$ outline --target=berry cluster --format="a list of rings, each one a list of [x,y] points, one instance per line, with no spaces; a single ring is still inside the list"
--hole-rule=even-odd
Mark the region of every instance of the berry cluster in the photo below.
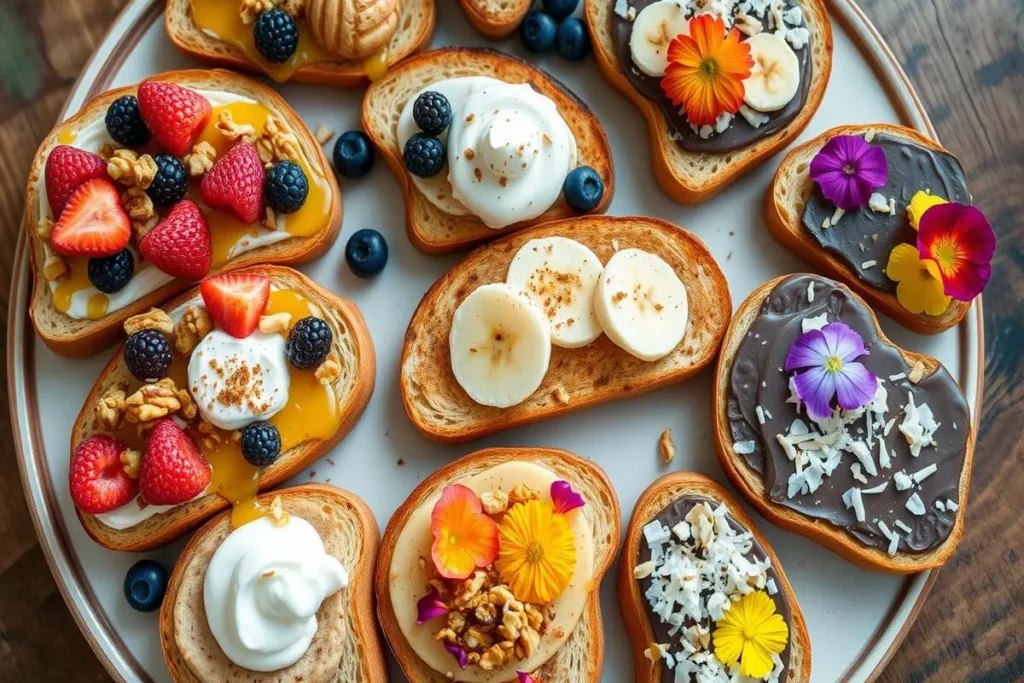
[[[584,22],[578,17],[572,16],[578,5],[578,0],[543,0],[543,9],[529,12],[520,26],[519,31],[523,46],[530,52],[537,54],[545,53],[554,48],[560,56],[569,61],[580,61],[589,53],[591,45],[590,37]]]

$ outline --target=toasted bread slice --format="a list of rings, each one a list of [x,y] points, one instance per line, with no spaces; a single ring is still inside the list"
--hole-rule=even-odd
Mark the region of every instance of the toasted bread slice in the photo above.
[[[275,462],[260,471],[258,485],[260,492],[272,488],[292,477],[332,449],[355,424],[369,401],[375,383],[375,352],[363,316],[354,304],[317,285],[303,275],[289,268],[273,266],[257,266],[245,271],[269,276],[274,287],[296,290],[317,305],[334,334],[333,351],[341,361],[342,368],[333,385],[338,410],[336,430],[330,439],[310,439],[281,454]],[[165,545],[191,530],[216,513],[229,507],[229,501],[215,493],[209,493],[197,499],[157,514],[128,529],[120,530],[105,525],[94,516],[77,511],[85,531],[99,544],[109,549],[129,551],[142,551]],[[70,452],[85,438],[102,430],[95,414],[95,407],[100,397],[113,386],[138,383],[130,374],[123,359],[123,344],[101,373],[89,394],[72,428]],[[197,287],[167,303],[162,309],[169,312],[196,300],[199,296]]]
[[[182,52],[201,62],[215,66],[258,73],[265,72],[261,66],[237,47],[207,34],[194,23],[191,8],[193,0],[166,0],[165,26],[168,37]],[[388,64],[392,65],[423,48],[430,42],[435,26],[435,0],[401,0],[399,24],[387,48]],[[330,85],[344,87],[361,87],[370,82],[364,60],[345,60],[340,58],[300,65],[287,80],[303,83]]]
[[[633,650],[637,683],[672,683],[662,678],[662,662],[650,660],[644,653],[656,639],[645,606],[646,599],[641,589],[641,583],[634,575],[643,538],[643,528],[676,499],[686,496],[702,497],[725,504],[731,516],[746,530],[751,532],[768,557],[778,577],[777,588],[784,595],[790,607],[789,640],[790,651],[788,673],[781,683],[806,683],[810,680],[811,662],[810,640],[806,623],[792,588],[772,547],[739,502],[725,489],[704,475],[692,472],[673,472],[656,480],[640,496],[636,503],[626,534],[618,576],[618,587],[620,604]]]
[[[452,216],[435,207],[413,184],[403,163],[403,150],[398,147],[397,128],[400,115],[408,100],[429,84],[450,78],[472,76],[487,76],[511,83],[528,83],[538,92],[553,100],[577,141],[578,164],[590,166],[598,172],[604,183],[604,195],[594,212],[604,212],[615,190],[611,149],[603,126],[582,101],[550,75],[520,60],[489,49],[469,48],[444,48],[419,54],[389,71],[387,77],[371,86],[363,100],[362,119],[363,127],[399,180],[405,197],[407,232],[415,247],[427,253],[438,254],[462,250],[493,239],[503,234],[546,221],[575,215],[563,198],[559,198],[549,210],[535,220],[511,225],[501,229],[491,229],[475,216]]]
[[[293,665],[285,669],[267,673],[245,670],[232,663],[218,647],[207,621],[203,598],[203,589],[207,568],[216,550],[232,530],[230,512],[225,511],[204,525],[191,539],[176,562],[160,612],[160,640],[166,665],[175,683],[198,683],[205,681],[245,680],[250,683],[309,679],[329,683],[349,683],[355,681],[388,681],[388,674],[383,649],[374,621],[371,577],[379,543],[379,531],[373,514],[364,501],[349,491],[323,484],[306,484],[264,494],[259,499],[268,506],[274,497],[280,496],[283,510],[309,522],[319,534],[327,552],[343,563],[349,577],[349,585],[325,600],[317,611],[318,631],[306,653]],[[321,673],[332,657],[338,660],[336,676],[325,678],[310,675]]]
[[[656,218],[591,216],[548,223],[513,234],[475,251],[436,282],[424,296],[407,329],[401,363],[401,385],[405,409],[416,428],[433,440],[444,442],[465,442],[505,429],[547,419],[612,400],[621,399],[680,382],[709,365],[717,353],[728,322],[731,303],[727,282],[716,261],[699,238],[682,228]],[[690,316],[684,338],[673,352],[658,361],[645,363],[619,348],[604,335],[586,347],[574,349],[553,347],[548,372],[538,390],[524,402],[505,410],[476,404],[455,380],[450,361],[449,333],[455,310],[472,291],[483,284],[505,281],[508,267],[518,250],[530,239],[562,235],[587,245],[605,264],[617,249],[636,248],[651,252],[672,265],[687,291]]]
[[[823,520],[814,519],[788,507],[777,504],[769,498],[762,477],[734,452],[728,417],[729,382],[734,359],[741,343],[765,301],[775,287],[789,276],[782,276],[765,283],[753,291],[740,306],[729,326],[718,361],[713,389],[713,407],[714,435],[719,460],[732,483],[748,502],[763,516],[776,525],[814,540],[849,561],[864,568],[894,573],[913,573],[940,566],[952,555],[962,535],[967,503],[974,451],[975,432],[973,422],[959,427],[968,430],[967,447],[959,482],[959,504],[954,525],[945,541],[931,551],[920,553],[899,552],[891,557],[885,550],[871,547],[859,542],[843,529]],[[844,290],[871,315],[881,343],[897,348],[911,367],[920,362],[924,367],[924,378],[930,377],[942,367],[938,359],[900,348],[884,334],[874,313],[863,300],[842,283],[834,282],[836,286]]]
[[[136,86],[127,86],[99,95],[88,103],[76,114],[60,124],[45,138],[35,156],[27,184],[24,223],[30,246],[33,290],[29,312],[37,332],[50,349],[61,355],[72,357],[90,356],[114,343],[122,333],[121,326],[127,318],[152,307],[190,286],[188,281],[172,280],[131,304],[95,320],[75,319],[55,309],[49,283],[42,273],[46,259],[43,242],[36,230],[45,196],[39,197],[46,160],[50,151],[60,143],[61,132],[69,127],[77,129],[104,118],[108,106],[119,97],[136,92]],[[221,268],[211,270],[210,274],[262,263],[298,264],[315,259],[327,251],[336,239],[341,225],[342,203],[341,193],[322,148],[296,113],[275,91],[251,79],[224,70],[185,70],[164,73],[153,78],[194,88],[224,91],[253,99],[261,103],[296,136],[308,163],[320,170],[329,188],[331,202],[321,230],[310,236],[298,236],[248,251],[230,260]]]
[[[511,461],[531,462],[548,469],[561,479],[570,483],[587,503],[581,510],[592,528],[595,550],[593,585],[584,613],[568,638],[552,658],[533,674],[540,681],[571,681],[575,683],[597,683],[602,675],[604,643],[599,595],[600,584],[616,553],[620,534],[620,508],[613,486],[604,471],[590,461],[561,449],[537,448],[490,448],[471,453],[437,470],[418,486],[392,516],[385,531],[377,564],[375,582],[378,619],[391,648],[407,678],[418,683],[444,683],[449,680],[445,675],[430,668],[416,654],[398,626],[389,586],[392,558],[399,535],[417,508],[446,485],[471,477],[499,464]]]
[[[657,104],[646,97],[631,84],[618,57],[612,34],[612,22],[615,0],[585,0],[585,13],[598,65],[607,80],[636,105],[647,121],[649,144],[654,174],[665,192],[676,201],[685,204],[695,204],[707,200],[759,165],[793,141],[805,128],[820,105],[831,74],[833,45],[832,32],[823,0],[798,0],[809,32],[813,75],[810,90],[803,108],[797,117],[786,127],[746,148],[721,154],[687,152],[672,139],[672,130]]]
[[[894,294],[879,289],[861,280],[853,269],[817,244],[802,224],[802,216],[814,186],[808,171],[810,162],[830,138],[840,135],[863,135],[869,131],[900,137],[926,148],[949,154],[948,150],[914,130],[889,123],[837,127],[791,150],[779,166],[765,198],[765,219],[770,232],[779,241],[826,275],[840,280],[866,299],[875,307],[913,331],[923,334],[936,334],[959,324],[970,310],[971,302],[952,300],[946,312],[941,315],[913,314],[901,305]]]
[[[459,0],[460,5],[470,22],[479,33],[492,40],[501,40],[515,32],[530,9],[531,4],[530,0]]]

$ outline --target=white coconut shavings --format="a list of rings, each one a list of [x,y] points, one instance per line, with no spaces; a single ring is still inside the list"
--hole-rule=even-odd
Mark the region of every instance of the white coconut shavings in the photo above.
[[[752,14],[759,18],[764,18],[765,13],[768,8],[770,0],[750,0],[748,13]]]
[[[805,317],[801,320],[802,332],[806,333],[812,330],[819,330],[828,325],[827,312],[823,312],[817,316],[809,316]]]
[[[814,300],[814,282],[810,281],[808,284],[807,293],[807,297],[808,303],[812,303]]]
[[[912,528],[910,527],[901,520],[897,519],[893,521],[895,526],[902,531],[907,534],[912,534]]]
[[[756,448],[756,444],[754,440],[743,440],[745,441],[734,442],[733,447],[734,454],[745,455],[754,453]]]
[[[906,373],[902,372],[889,376],[889,380],[895,382],[901,381],[907,377]]]
[[[937,471],[937,465],[933,463],[910,475],[915,483],[920,483],[929,477]]]
[[[890,556],[895,555],[898,549],[900,538],[899,534],[897,534],[889,529],[883,521],[879,520],[878,523],[878,527],[883,536],[889,540],[887,551]]]
[[[891,431],[896,422],[896,418],[891,418],[886,424],[882,434],[887,437]]]
[[[778,594],[778,590],[777,585],[775,579],[769,578],[766,582],[766,589],[769,594],[773,596]]]
[[[935,419],[930,407],[926,404],[915,405],[913,393],[908,391],[908,402],[904,407],[904,418],[898,427],[904,435],[910,447],[912,457],[918,457],[923,447],[935,445],[934,435],[940,425]]]
[[[629,7],[627,0],[616,0],[614,7],[614,13],[618,16],[623,19],[627,19],[627,14]]]
[[[871,211],[878,213],[889,213],[889,202],[886,196],[878,192],[873,192],[869,199],[868,206]]]
[[[858,522],[865,522],[866,516],[861,489],[854,487],[843,493],[842,499],[847,508],[852,508]]]
[[[869,476],[876,476],[878,471],[869,449],[864,441],[851,441],[847,450],[854,455],[867,473]]]
[[[854,479],[864,484],[868,484],[868,479],[864,475],[860,463],[854,463],[851,467],[851,474]]]
[[[800,50],[807,46],[810,38],[810,33],[808,29],[800,27],[802,28],[793,28],[786,31],[785,37],[794,50]]]
[[[837,207],[834,212],[829,222],[831,227],[835,227],[839,222],[846,212],[844,209]]]
[[[869,260],[862,263],[862,269],[867,270],[871,269],[877,265],[877,260]]]
[[[794,27],[803,25],[804,21],[802,8],[798,6],[795,6],[786,10],[782,13],[782,17],[785,23]]]
[[[937,509],[941,511],[946,511],[946,506],[944,502],[940,500],[937,499],[934,504],[936,508]]]
[[[950,499],[947,499],[945,504],[948,511],[954,511],[952,512],[958,511],[959,507],[958,503]]]
[[[884,480],[882,483],[873,487],[869,489],[864,489],[863,492],[865,494],[878,494],[882,493],[888,488],[889,482]]]
[[[759,405],[755,407],[755,411],[759,424],[764,425],[766,420],[763,407]]]
[[[879,439],[879,466],[884,469],[891,469],[891,459],[889,455],[887,447],[883,439]]]
[[[913,514],[917,516],[921,516],[925,514],[926,508],[920,496],[915,491],[907,501],[905,507]]]
[[[744,104],[740,106],[739,113],[747,122],[752,128],[756,129],[766,124],[771,119],[768,115],[752,109]]]

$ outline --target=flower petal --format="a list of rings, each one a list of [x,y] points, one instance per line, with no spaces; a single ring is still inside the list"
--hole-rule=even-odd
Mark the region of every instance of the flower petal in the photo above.
[[[862,153],[858,160],[858,168],[857,177],[872,190],[882,187],[887,183],[887,161],[883,149],[877,146],[866,143]]]
[[[921,217],[932,207],[941,204],[946,203],[946,200],[940,196],[931,194],[926,191],[922,190],[915,193],[907,207],[906,211],[911,225],[915,230],[919,230],[920,221]]]
[[[533,676],[526,672],[521,671],[517,671],[518,683],[539,683]]]
[[[824,197],[838,207],[848,211],[856,209],[866,204],[872,191],[885,184],[887,176],[887,165],[883,150],[868,143],[860,136],[842,135],[831,138],[813,158],[809,169],[810,177],[820,188]]]
[[[459,645],[451,643],[445,643],[444,648],[456,659],[460,669],[466,669],[468,664],[468,657],[466,651]]]
[[[836,391],[835,376],[825,370],[824,366],[818,366],[794,375],[794,384],[799,398],[805,403],[810,417],[817,420],[828,418],[832,415],[831,400]]]
[[[919,250],[910,244],[903,243],[897,245],[890,254],[886,269],[886,275],[893,281],[902,282],[917,277],[918,272],[921,268]]]
[[[864,406],[871,402],[877,390],[878,384],[877,377],[862,364],[858,362],[848,362],[843,365],[842,370],[835,374],[835,385],[839,406],[845,410],[853,410]]]
[[[994,232],[982,212],[971,206],[955,203],[946,203],[929,207],[921,217],[918,241],[919,254],[922,259],[933,259],[939,264],[944,287],[944,293],[962,301],[970,301],[984,289],[991,276],[991,261],[994,254],[996,240]]]
[[[573,490],[568,481],[559,480],[552,483],[550,489],[550,493],[555,512],[563,515],[577,508],[585,506],[585,502],[582,496]]]
[[[801,335],[791,346],[787,354],[785,365],[786,372],[803,368],[818,367],[824,367],[828,357],[828,348],[823,333],[819,330],[811,330]]]
[[[416,624],[421,625],[442,615],[447,614],[448,609],[441,600],[439,592],[435,587],[431,587],[431,590],[417,602],[417,615]]]
[[[852,361],[868,353],[863,340],[859,334],[845,323],[837,321],[826,325],[821,331],[829,356],[836,356],[844,362]]]
[[[771,657],[771,653],[756,640],[749,640],[745,642],[740,662],[740,671],[742,675],[757,679],[761,679],[769,673],[774,667]]]
[[[431,529],[434,539],[432,546],[432,557],[435,567],[444,578],[461,579],[467,578],[475,568],[491,565],[498,552],[498,526],[493,520],[482,512],[482,503],[474,491],[456,483],[446,487],[431,513]]]

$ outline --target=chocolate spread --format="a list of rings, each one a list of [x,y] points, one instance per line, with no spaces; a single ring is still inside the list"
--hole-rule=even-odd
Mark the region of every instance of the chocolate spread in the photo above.
[[[742,455],[748,466],[760,474],[771,501],[840,528],[865,545],[886,550],[890,540],[879,530],[879,520],[890,530],[897,530],[896,520],[910,528],[910,532],[900,531],[899,552],[923,553],[941,544],[950,534],[957,512],[946,507],[946,500],[959,506],[959,489],[970,420],[967,403],[957,385],[944,366],[915,385],[908,380],[912,370],[895,346],[881,342],[868,309],[828,279],[800,274],[785,279],[772,290],[739,347],[731,369],[727,415],[734,444],[753,441],[753,452]],[[788,479],[796,470],[776,439],[797,417],[812,425],[805,412],[790,402],[789,373],[783,372],[786,356],[793,342],[802,334],[802,319],[826,313],[828,322],[842,321],[861,335],[870,354],[859,361],[878,376],[888,394],[885,421],[896,420],[887,436],[875,428],[873,455],[879,452],[878,439],[884,440],[892,463],[888,470],[879,464],[877,476],[869,476],[867,484],[853,479],[851,465],[858,460],[844,451],[842,461],[815,492],[787,497]],[[917,406],[927,403],[940,426],[934,433],[934,445],[924,447],[915,459],[900,428],[910,391]],[[852,486],[867,490],[887,482],[885,490],[879,493],[862,495],[866,519],[861,523],[841,498]],[[899,491],[892,477],[901,470],[911,474],[934,463],[938,470],[909,490]],[[915,515],[905,506],[912,493],[917,493],[926,508],[922,516]],[[865,419],[848,424],[851,435],[863,440]],[[762,426],[756,412],[758,406],[770,416]],[[808,288],[813,282],[813,301],[809,301]]]
[[[842,215],[835,227],[823,228],[824,220],[833,216],[836,207],[824,198],[819,187],[815,185],[803,213],[803,224],[818,244],[851,268],[863,282],[887,292],[895,293],[897,284],[886,276],[885,271],[891,251],[900,243],[916,243],[916,231],[911,227],[906,210],[912,197],[920,190],[927,190],[950,201],[969,203],[970,198],[963,169],[955,156],[929,149],[907,139],[877,133],[870,143],[883,149],[888,164],[888,178],[885,187],[876,191],[884,196],[895,200],[895,215],[874,211],[866,206]]]
[[[657,104],[666,118],[674,139],[681,148],[689,152],[720,154],[750,146],[758,141],[779,131],[793,121],[805,105],[810,89],[813,74],[810,44],[798,50],[794,50],[800,64],[801,80],[796,96],[778,112],[766,113],[769,118],[768,122],[758,128],[752,127],[743,116],[737,113],[728,129],[704,139],[694,132],[684,112],[672,103],[661,87],[661,77],[649,76],[638,69],[633,61],[629,45],[633,23],[612,11],[611,15],[612,33],[616,52],[627,78],[639,92]],[[629,0],[629,4],[637,13],[658,0]],[[766,9],[761,20],[764,31],[769,32],[770,10]],[[783,12],[799,4],[797,0],[784,0]],[[603,0],[612,4],[616,0]]]

